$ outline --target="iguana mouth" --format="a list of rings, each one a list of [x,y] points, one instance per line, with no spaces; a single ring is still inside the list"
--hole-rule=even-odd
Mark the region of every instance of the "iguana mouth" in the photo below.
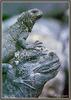
[[[50,62],[50,65],[48,62],[47,64],[43,66],[41,65],[43,67],[38,67],[32,71],[35,73],[49,73],[49,72],[58,70],[60,66],[60,62],[58,61],[54,62],[53,62],[52,66]],[[50,66],[51,66],[51,67],[50,68]]]

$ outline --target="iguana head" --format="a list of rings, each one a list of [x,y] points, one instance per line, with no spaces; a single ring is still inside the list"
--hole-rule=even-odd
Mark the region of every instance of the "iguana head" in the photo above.
[[[38,20],[42,15],[42,11],[41,11],[38,9],[33,9],[29,10],[25,12],[24,12],[20,15],[18,19],[19,24],[23,29],[24,27],[27,28],[28,32],[31,32],[33,26],[36,20]]]
[[[36,58],[34,57],[33,56],[33,50],[31,50],[29,55],[29,52],[26,51],[22,52],[24,51],[19,52],[19,56],[23,57],[21,58],[22,60],[18,62],[20,63],[16,65],[18,66],[14,66],[18,68],[17,70],[18,72],[18,76],[20,77],[18,77],[13,80],[14,84],[21,84],[25,87],[22,88],[22,90],[27,92],[27,95],[24,91],[23,94],[25,94],[21,96],[30,97],[38,97],[40,94],[42,90],[45,83],[50,80],[56,76],[60,68],[60,64],[61,66],[58,56],[53,52],[49,52],[47,55],[43,55],[42,53],[43,57],[41,60],[41,52]],[[26,60],[25,61],[23,60],[24,58],[25,57]],[[24,54],[24,52],[27,52],[25,55]],[[28,57],[32,59],[27,59]],[[37,54],[39,51],[36,51]],[[34,53],[35,55],[35,50]],[[18,56],[17,58],[19,58]],[[28,92],[27,90],[28,88]]]

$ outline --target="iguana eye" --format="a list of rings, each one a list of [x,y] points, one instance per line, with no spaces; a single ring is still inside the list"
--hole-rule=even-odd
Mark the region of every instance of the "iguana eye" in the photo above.
[[[55,53],[51,52],[49,53],[52,58],[54,55],[54,54]]]
[[[33,14],[38,13],[38,10],[32,10],[32,12]]]

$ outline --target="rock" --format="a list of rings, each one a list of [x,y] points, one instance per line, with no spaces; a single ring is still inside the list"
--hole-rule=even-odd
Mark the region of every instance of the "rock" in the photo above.
[[[37,24],[36,22],[32,30],[33,33],[38,33],[38,35],[40,31],[40,35],[41,34],[44,34],[48,36],[50,36],[58,40],[60,35],[59,32],[60,34],[61,28],[61,24],[58,20],[50,18],[49,20],[49,18],[47,19],[42,18],[42,20],[41,18],[38,22],[37,20]],[[39,26],[39,27],[38,28],[38,26]],[[41,29],[42,30],[40,30],[40,29]]]
[[[62,64],[63,62],[62,66],[64,67],[68,67],[69,61],[69,28],[66,26],[65,25],[61,32],[60,39],[60,40],[62,43],[62,49],[63,59]]]

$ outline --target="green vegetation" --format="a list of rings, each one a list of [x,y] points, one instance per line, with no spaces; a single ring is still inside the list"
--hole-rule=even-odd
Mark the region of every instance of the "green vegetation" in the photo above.
[[[5,14],[4,14],[2,18],[3,22],[4,21],[10,18],[12,16]]]

